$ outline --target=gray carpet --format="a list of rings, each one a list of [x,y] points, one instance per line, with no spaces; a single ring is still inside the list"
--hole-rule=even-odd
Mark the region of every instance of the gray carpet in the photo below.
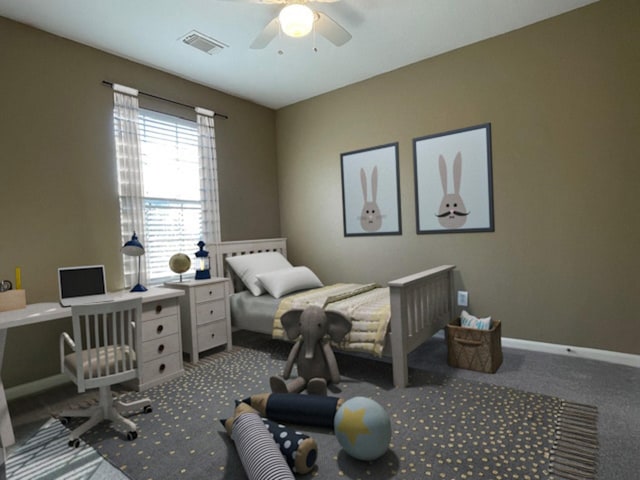
[[[597,406],[599,413],[598,432],[600,447],[598,480],[637,480],[640,468],[640,425],[640,369],[565,355],[556,355],[503,347],[504,362],[496,374],[486,374],[448,367],[446,363],[447,347],[442,338],[435,337],[410,354],[409,362],[411,366],[442,376],[498,385],[564,398],[573,401]],[[73,385],[69,384],[43,393],[10,401],[9,405],[18,443],[9,449],[9,463],[15,469],[6,477],[4,468],[0,467],[0,478],[49,478],[53,479],[66,478],[98,480],[118,478],[118,471],[107,462],[102,461],[100,467],[90,468],[95,457],[74,449],[67,450],[65,436],[38,436],[39,429],[43,430],[51,415],[77,401],[78,395]],[[244,332],[233,332],[234,344],[261,347],[271,343],[266,336]],[[75,458],[59,461],[67,452],[77,452],[80,457],[86,455],[90,458],[77,462]],[[32,475],[33,470],[25,470],[25,464],[31,465],[40,467],[40,474],[45,475],[50,471],[50,476]],[[206,478],[224,478],[225,473],[214,472]],[[347,366],[357,365],[361,360],[347,359]],[[53,462],[48,459],[52,450],[57,457]],[[55,469],[46,470],[53,463],[57,464]],[[37,440],[35,448],[29,441],[33,439]],[[344,370],[345,361],[340,360]]]
[[[392,389],[390,364],[366,358],[338,355],[343,379],[330,394],[345,398],[364,396],[373,398],[389,412],[392,426],[391,448],[379,459],[369,463],[355,460],[344,452],[331,431],[301,426],[296,427],[316,438],[319,448],[318,466],[315,473],[300,477],[381,479],[398,478],[489,478],[493,479],[522,478],[594,478],[595,459],[588,459],[576,468],[575,459],[565,456],[553,465],[553,446],[557,438],[555,420],[565,406],[560,399],[506,387],[472,381],[417,369],[411,371],[412,388]],[[233,335],[236,343],[257,347],[261,350],[238,347],[231,353],[221,353],[207,358],[181,378],[143,392],[153,399],[154,413],[135,416],[141,436],[133,442],[129,442],[105,424],[89,432],[84,439],[115,466],[133,479],[203,478],[246,479],[235,449],[218,420],[232,415],[235,400],[257,393],[268,392],[268,376],[281,372],[289,345],[243,334]],[[578,454],[595,453],[595,444],[580,442],[582,447]],[[588,416],[596,414],[594,410],[587,408]]]

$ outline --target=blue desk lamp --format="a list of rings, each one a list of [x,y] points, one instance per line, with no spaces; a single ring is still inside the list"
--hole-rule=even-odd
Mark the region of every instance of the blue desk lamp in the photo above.
[[[125,243],[121,250],[124,255],[138,257],[138,281],[136,285],[129,291],[134,292],[142,292],[147,291],[147,288],[140,284],[141,266],[141,256],[145,253],[145,249],[138,239],[136,233],[134,232],[130,240]]]

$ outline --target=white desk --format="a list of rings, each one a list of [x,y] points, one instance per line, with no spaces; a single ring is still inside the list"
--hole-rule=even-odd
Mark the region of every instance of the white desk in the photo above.
[[[23,326],[71,317],[71,307],[61,307],[59,303],[37,303],[28,305],[22,309],[4,312],[0,312],[0,373],[2,368],[7,332],[9,328]],[[177,336],[177,345],[179,350],[181,345],[179,308],[177,302],[178,297],[183,296],[184,292],[179,289],[159,288],[151,288],[145,292],[130,292],[124,291],[114,297],[131,298],[141,297],[143,304],[143,323],[145,319],[145,313],[148,312],[150,325],[159,320],[149,317],[161,315],[164,306],[169,306],[163,315],[177,315],[176,320],[175,330],[171,330],[171,336]],[[0,374],[0,444],[3,448],[0,452],[0,465],[4,460],[3,450],[16,442],[12,426],[2,379]],[[162,363],[162,377],[152,378],[148,381],[141,379],[140,388],[147,388],[153,384],[160,383],[182,373],[182,352],[167,352],[163,347],[164,355],[170,354],[171,367],[166,370],[166,363]],[[139,364],[139,375],[144,375],[143,370]],[[176,358],[179,358],[180,365],[176,366]],[[165,328],[163,333],[166,337],[168,329]],[[149,364],[154,365],[150,360]],[[141,359],[141,364],[145,361]]]

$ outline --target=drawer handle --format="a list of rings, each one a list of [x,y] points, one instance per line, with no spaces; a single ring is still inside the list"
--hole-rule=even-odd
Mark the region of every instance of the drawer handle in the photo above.
[[[210,310],[210,315],[213,315],[214,314],[214,310]]]
[[[158,304],[155,308],[155,310],[156,314],[157,314],[161,313],[163,308],[162,305]]]
[[[165,348],[164,344],[160,344],[158,347],[158,353],[162,353],[163,352]]]
[[[163,325],[159,325],[157,328],[157,333],[160,334],[163,330],[164,326],[163,328]]]
[[[210,290],[209,292],[209,296],[211,296],[213,293],[214,292]]]
[[[215,337],[215,333],[212,333],[211,336],[213,339]]]
[[[164,372],[165,368],[166,370],[166,366],[163,362],[159,367],[159,371],[160,373]]]

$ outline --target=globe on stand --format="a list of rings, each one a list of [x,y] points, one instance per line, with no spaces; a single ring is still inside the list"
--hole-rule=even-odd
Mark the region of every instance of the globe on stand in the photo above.
[[[180,282],[182,282],[182,274],[186,272],[190,269],[191,265],[191,261],[188,255],[181,253],[177,253],[172,256],[169,261],[169,266],[172,271],[180,275]]]

